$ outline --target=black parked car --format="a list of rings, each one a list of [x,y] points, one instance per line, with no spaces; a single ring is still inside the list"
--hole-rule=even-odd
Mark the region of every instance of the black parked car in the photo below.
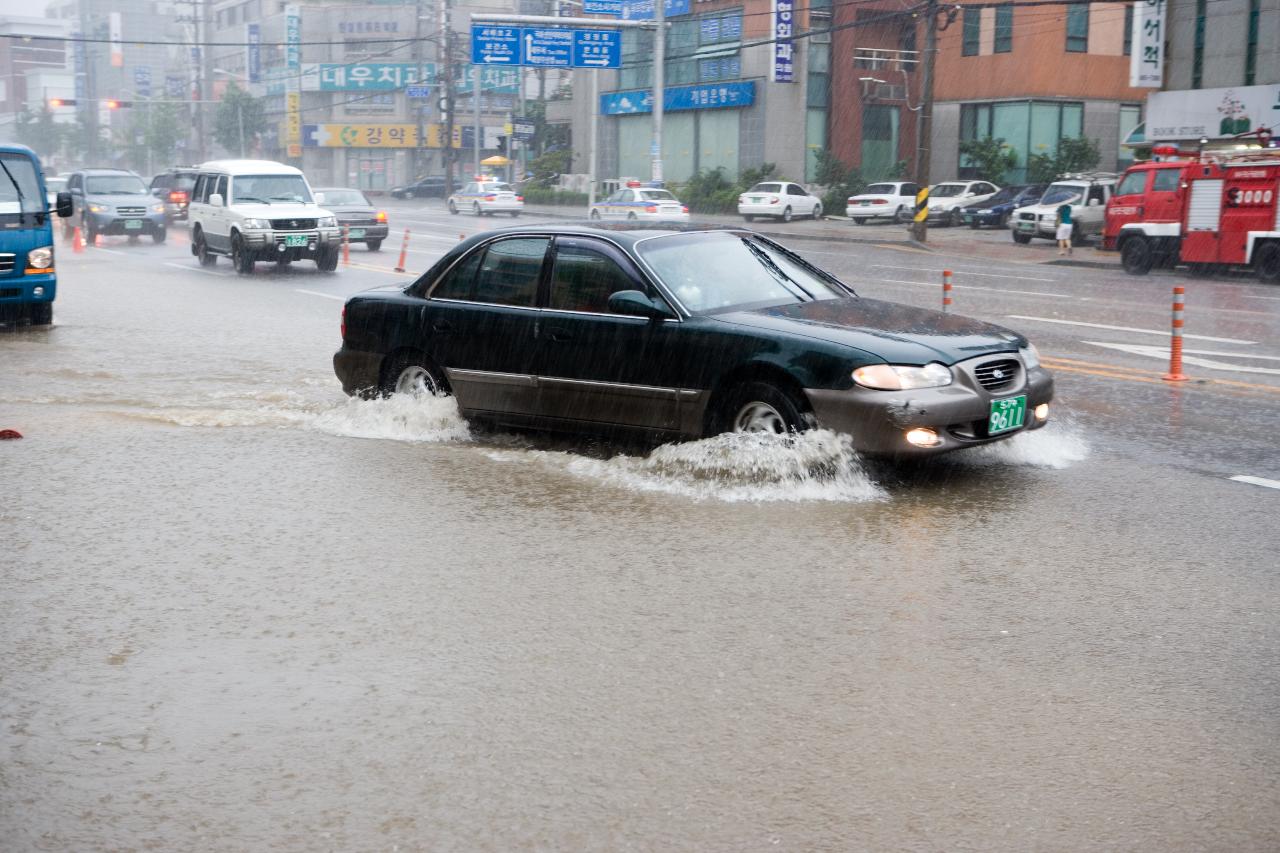
[[[963,209],[963,219],[970,227],[975,229],[985,226],[1000,228],[1007,228],[1010,215],[1017,208],[1037,203],[1046,189],[1046,185],[1037,184],[1004,187],[991,198]]]
[[[347,394],[453,393],[464,416],[508,425],[588,431],[634,428],[669,437],[699,437],[727,431],[790,432],[821,426],[850,434],[858,450],[887,455],[935,453],[1001,439],[1045,424],[1054,383],[1024,336],[975,320],[857,296],[852,289],[777,243],[745,230],[619,225],[611,227],[553,226],[498,230],[462,242],[407,288],[383,288],[356,295],[345,304],[343,345],[334,357],[335,370]]]
[[[445,198],[446,179],[442,176],[429,176],[420,178],[409,184],[391,189],[390,194],[393,198],[400,199],[425,198]]]

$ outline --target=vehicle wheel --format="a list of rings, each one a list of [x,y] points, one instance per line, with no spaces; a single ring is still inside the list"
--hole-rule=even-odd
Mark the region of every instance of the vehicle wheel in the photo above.
[[[1126,240],[1121,249],[1121,262],[1125,271],[1132,275],[1146,275],[1152,267],[1155,259],[1150,246],[1145,237],[1135,236]]]
[[[754,222],[755,216],[750,214],[744,214],[744,221],[749,223]]]
[[[815,206],[811,215],[813,220],[821,220],[823,213],[823,209],[820,203]]]
[[[1015,243],[1025,245],[1031,243],[1032,236],[1018,231],[1011,231],[1012,237]]]
[[[482,213],[479,203],[474,201],[473,206],[473,214],[477,217],[481,217]]]
[[[600,220],[601,216],[598,210],[590,210],[589,218],[592,220]]]
[[[454,215],[458,214],[458,210],[453,200],[448,200],[448,209],[450,214]]]
[[[287,271],[291,266],[292,260],[286,256],[281,258],[276,261],[276,270],[278,273]]]
[[[518,218],[520,215],[520,211],[511,211],[510,213],[513,219],[514,218]]]
[[[1260,280],[1270,283],[1280,283],[1280,244],[1269,242],[1259,248],[1254,263],[1255,272]]]
[[[998,227],[1001,229],[1007,229],[1009,221],[1010,215],[1009,213],[1005,213],[1000,216]]]
[[[31,325],[38,325],[42,326],[51,324],[53,316],[53,303],[49,302],[37,303],[31,305],[29,315]]]
[[[862,225],[866,224],[866,219],[862,217],[850,217],[851,221],[856,225]]]
[[[633,221],[637,220],[637,215],[633,212],[628,214],[627,218],[629,221]]]
[[[792,221],[793,217],[791,206],[787,206],[784,210],[781,217],[781,221],[788,223]]]
[[[322,249],[315,259],[316,266],[319,271],[327,273],[334,272],[337,268],[339,256],[338,250],[334,248]]]
[[[233,267],[238,274],[244,276],[252,275],[254,271],[255,261],[245,246],[241,236],[237,234],[232,236],[231,247],[231,256]]]
[[[753,381],[742,385],[732,391],[725,399],[717,432],[763,432],[775,434],[804,431],[814,426],[813,419],[789,393],[767,382]]]
[[[970,228],[973,230],[978,230],[980,226],[976,219],[968,223]]]
[[[952,227],[957,227],[963,223],[963,216],[961,212],[958,208],[953,208],[948,215],[948,225]]]
[[[895,212],[894,217],[894,221],[900,224],[904,224],[912,220],[912,214],[903,206],[899,206]]]
[[[85,219],[82,230],[83,232],[86,246],[90,247],[94,247],[96,243],[97,231],[93,228],[91,220]]]
[[[416,396],[449,396],[451,392],[441,373],[421,355],[404,353],[397,356],[384,367],[381,385],[381,392],[385,397],[398,393]]]
[[[201,267],[213,267],[217,261],[217,256],[209,252],[203,232],[198,226],[193,241],[193,254],[195,254]]]
[[[152,233],[153,243],[158,244],[162,244],[166,241],[167,235],[167,229],[160,229]]]
[[[380,238],[376,240],[372,240],[366,241],[366,246],[370,252],[376,252],[380,251],[383,242]]]
[[[128,235],[128,244],[133,245],[139,243],[140,239],[139,235]]]

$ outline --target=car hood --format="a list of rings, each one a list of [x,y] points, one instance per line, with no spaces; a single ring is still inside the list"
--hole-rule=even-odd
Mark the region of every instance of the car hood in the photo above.
[[[161,201],[156,197],[151,195],[127,194],[94,194],[86,196],[88,202],[96,204],[132,207],[142,206],[146,207]]]
[[[891,363],[918,365],[938,361],[948,364],[989,353],[1008,352],[1026,344],[1026,338],[1011,330],[958,315],[942,313],[886,301],[858,297],[828,300],[714,315],[714,319],[736,325],[821,339],[860,350]]]
[[[1013,200],[1006,199],[998,201],[989,199],[978,203],[969,205],[964,209],[973,211],[980,210],[984,210],[1002,207],[1013,207]]]
[[[280,203],[272,204],[250,203],[237,203],[234,207],[236,213],[246,218],[287,219],[317,218],[332,215],[327,208],[322,208],[314,204]]]
[[[1063,204],[1063,202],[1051,204],[1036,204],[1024,206],[1017,209],[1017,213],[1029,212],[1041,215],[1056,214],[1058,209]],[[1069,203],[1069,205],[1074,211],[1081,207],[1081,201],[1079,197]]]
[[[367,218],[372,218],[376,216],[376,211],[374,208],[360,205],[334,205],[330,204],[325,207],[330,212],[337,215],[359,216]]]

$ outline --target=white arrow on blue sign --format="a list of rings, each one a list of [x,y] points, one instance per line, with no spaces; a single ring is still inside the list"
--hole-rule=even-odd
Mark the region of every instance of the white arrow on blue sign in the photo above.
[[[574,31],[566,29],[540,29],[524,28],[522,32],[522,41],[524,48],[524,65],[542,67],[572,67],[572,51],[574,40]]]
[[[574,30],[573,67],[619,68],[621,54],[620,33],[616,31],[598,30]]]
[[[521,28],[515,27],[480,25],[472,25],[472,63],[476,65],[522,65],[521,38]]]
[[[612,30],[589,30],[545,28],[524,28],[482,25],[472,25],[472,62],[477,65],[517,65],[539,67],[619,68],[621,64],[621,41],[619,32]]]

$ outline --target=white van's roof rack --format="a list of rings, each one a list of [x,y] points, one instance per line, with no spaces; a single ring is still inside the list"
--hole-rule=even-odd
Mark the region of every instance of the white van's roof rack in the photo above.
[[[1079,172],[1063,174],[1057,178],[1058,181],[1071,180],[1104,181],[1109,180],[1114,180],[1118,178],[1117,173],[1101,171],[1088,171],[1084,172]]]

